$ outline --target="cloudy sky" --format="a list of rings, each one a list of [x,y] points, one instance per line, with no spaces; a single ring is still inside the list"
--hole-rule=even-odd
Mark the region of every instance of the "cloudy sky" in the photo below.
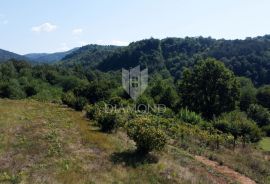
[[[134,1],[120,0],[11,0],[4,0],[0,2],[0,48],[23,54],[37,52],[52,52],[63,51],[87,44],[93,43],[100,44],[126,45],[130,42],[151,37],[157,38],[195,36],[210,36],[216,38],[223,38],[230,39],[250,37],[261,35],[270,34],[270,13],[269,9],[270,5],[270,0],[179,0],[138,0]]]

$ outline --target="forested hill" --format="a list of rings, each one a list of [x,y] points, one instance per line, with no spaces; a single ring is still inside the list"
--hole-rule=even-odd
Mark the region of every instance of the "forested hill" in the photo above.
[[[0,62],[2,62],[12,59],[23,60],[27,59],[26,58],[20,55],[16,54],[15,53],[0,49]]]
[[[108,70],[117,70],[123,67],[132,67],[137,65],[146,66],[150,69],[150,71],[163,69],[167,70],[176,78],[180,78],[184,67],[188,67],[192,65],[201,58],[212,57],[224,62],[227,67],[234,71],[234,73],[240,76],[245,76],[252,79],[256,85],[266,84],[270,84],[270,36],[263,36],[265,37],[248,38],[244,40],[217,40],[210,38],[205,38],[201,37],[195,38],[187,38],[183,39],[179,38],[169,38],[161,40],[154,39],[150,39],[132,43],[129,46],[117,51],[110,57],[104,60],[98,67],[99,69],[107,71]]]
[[[64,57],[60,63],[65,65],[68,66],[73,66],[77,64],[81,64],[84,66],[92,66],[92,67],[96,66],[106,58],[114,53],[120,47],[116,46],[110,46],[92,45],[88,45],[80,48],[75,51],[68,54]]]
[[[70,54],[78,49],[79,48],[76,48],[69,50],[65,52],[60,52],[52,53],[48,54],[50,53],[35,53],[23,55],[26,57],[31,61],[36,63],[40,63],[40,64],[42,63],[51,64],[61,60],[62,59],[67,55]]]
[[[150,72],[158,71],[167,74],[168,72],[177,79],[181,78],[182,70],[186,67],[193,66],[200,58],[213,57],[225,63],[227,67],[234,71],[235,74],[239,76],[245,76],[252,79],[255,85],[270,84],[270,36],[266,36],[253,38],[248,38],[244,40],[218,40],[210,38],[197,37],[193,38],[188,37],[184,38],[167,38],[162,40],[154,39],[153,38],[131,43],[128,47],[124,47],[106,46],[90,45],[83,47],[67,56],[61,62],[67,65],[81,64],[84,66],[91,66],[103,71],[120,70],[118,69],[133,67],[139,64],[143,67],[148,67]]]

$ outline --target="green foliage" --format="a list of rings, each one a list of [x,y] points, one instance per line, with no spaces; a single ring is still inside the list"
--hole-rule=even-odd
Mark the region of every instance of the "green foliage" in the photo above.
[[[169,88],[166,88],[163,94],[161,95],[159,103],[162,104],[163,104],[167,107],[170,108],[175,108],[175,106],[177,103],[179,98],[177,94],[175,89],[171,87],[167,87]]]
[[[241,110],[243,111],[247,111],[247,110],[251,104],[255,104],[256,102],[256,89],[253,84],[251,80],[247,78],[243,77],[239,77],[238,79],[240,83],[240,101],[239,105]]]
[[[136,109],[142,111],[148,110],[147,109],[146,107],[150,106],[148,105],[153,106],[154,104],[154,102],[152,98],[145,95],[141,95],[136,101]]]
[[[14,79],[10,79],[10,81],[8,82],[4,82],[0,87],[0,97],[5,98],[17,99],[21,99],[26,98],[26,96],[25,92],[22,88],[18,81],[19,80]]]
[[[186,108],[182,109],[181,109],[177,115],[176,117],[182,121],[186,123],[193,124],[193,125],[197,124],[198,125],[203,123],[203,120],[201,116],[194,112],[190,111]]]
[[[146,154],[154,150],[162,150],[164,147],[166,143],[166,136],[165,134],[160,128],[156,127],[149,117],[139,117],[134,119],[128,124],[127,133],[130,138],[135,141],[137,148],[138,153],[142,154]]]
[[[250,105],[250,106],[247,111],[248,117],[252,119],[256,122],[257,122],[258,126],[261,126],[259,127],[270,125],[270,113],[267,109],[260,105],[254,104]]]
[[[94,105],[86,105],[84,109],[86,112],[86,117],[92,120],[96,120],[98,115],[96,114],[98,114],[97,110],[98,111],[97,107],[96,109]]]
[[[116,113],[105,113],[104,111],[103,115],[98,118],[98,121],[97,121],[101,128],[101,131],[105,132],[109,132],[110,133],[118,128],[119,124],[119,122],[117,121],[119,121]]]
[[[88,100],[84,97],[76,97],[73,107],[74,107],[74,109],[79,111],[83,110],[84,106],[88,103]]]
[[[257,96],[258,103],[267,108],[270,109],[270,85],[265,85],[267,86],[264,86],[258,89]]]
[[[236,102],[239,97],[239,85],[233,73],[228,69],[220,62],[213,59],[208,59],[197,64],[193,70],[185,70],[183,78],[179,89],[181,93],[183,106],[188,108],[193,111],[200,113],[205,117],[210,119],[221,114],[221,113],[233,110],[236,106]]]
[[[265,132],[266,136],[270,137],[270,125],[268,125],[263,127],[262,128],[263,132]]]
[[[74,106],[76,99],[75,94],[74,96],[73,92],[70,91],[68,92],[64,94],[63,94],[62,98],[62,102],[67,105],[71,107]]]
[[[104,109],[105,104],[104,102],[101,102],[97,103],[93,105],[86,105],[84,109],[86,112],[86,117],[92,120],[98,120],[102,115],[105,110]]]
[[[237,111],[233,111],[233,112],[223,114],[221,117],[214,122],[214,127],[225,133],[231,133],[234,138],[234,145],[236,140],[238,140],[238,138],[241,138],[244,145],[247,142],[258,142],[261,138],[262,135],[260,130],[256,124],[256,123],[251,120],[247,118],[246,114]]]

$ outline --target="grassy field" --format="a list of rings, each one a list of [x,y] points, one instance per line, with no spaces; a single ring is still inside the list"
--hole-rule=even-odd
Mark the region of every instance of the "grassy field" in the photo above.
[[[154,152],[151,157],[142,159],[133,154],[134,145],[121,130],[116,134],[102,134],[92,123],[85,119],[82,113],[58,105],[33,101],[16,101],[0,99],[0,183],[17,183],[54,184],[63,183],[67,184],[118,183],[224,183],[234,183],[229,179],[206,166],[195,160],[193,156],[186,151],[175,147],[169,146],[159,156],[158,162]]]
[[[265,151],[269,151],[270,153],[270,137],[266,137],[262,139],[259,143],[260,148]]]

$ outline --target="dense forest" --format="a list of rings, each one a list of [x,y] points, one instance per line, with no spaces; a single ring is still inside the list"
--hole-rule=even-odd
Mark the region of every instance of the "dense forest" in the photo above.
[[[60,61],[52,65],[41,64],[31,64],[27,61],[11,59],[0,64],[0,97],[14,99],[34,99],[40,101],[64,104],[78,111],[85,111],[88,118],[97,122],[103,132],[112,133],[120,128],[125,129],[128,135],[136,144],[138,154],[145,155],[154,150],[162,150],[167,143],[168,139],[172,138],[187,143],[192,139],[194,144],[213,149],[244,147],[248,144],[257,143],[263,136],[270,136],[270,36],[254,38],[248,38],[244,40],[217,40],[210,38],[169,38],[161,40],[153,38],[132,43],[128,47],[105,46],[91,45],[80,48],[72,53],[67,55]],[[122,87],[121,76],[121,69],[134,67],[138,65],[149,70],[149,84],[146,90],[136,101],[132,100]],[[150,105],[159,104],[164,104],[167,110],[162,113],[152,111],[145,113],[143,109],[139,109],[140,104]],[[124,108],[133,105],[138,107],[137,112],[125,112]],[[117,108],[119,113],[105,109],[107,103]],[[262,174],[258,177],[268,177],[268,174]]]
[[[86,46],[67,56],[60,62],[68,65],[73,64],[73,65],[80,64],[84,66],[97,66],[94,68],[103,71],[119,70],[122,68],[137,66],[139,64],[143,67],[147,67],[151,73],[156,71],[171,75],[176,79],[181,79],[183,71],[185,67],[192,67],[200,59],[204,59],[211,57],[216,59],[222,62],[238,76],[244,76],[251,79],[256,86],[270,83],[269,71],[270,67],[269,61],[270,57],[269,53],[270,45],[270,40],[269,36],[262,36],[264,37],[249,38],[242,40],[218,40],[210,38],[205,38],[201,37],[195,38],[169,38],[161,40],[155,39],[148,39],[132,43],[126,47],[101,46],[93,45]]]

